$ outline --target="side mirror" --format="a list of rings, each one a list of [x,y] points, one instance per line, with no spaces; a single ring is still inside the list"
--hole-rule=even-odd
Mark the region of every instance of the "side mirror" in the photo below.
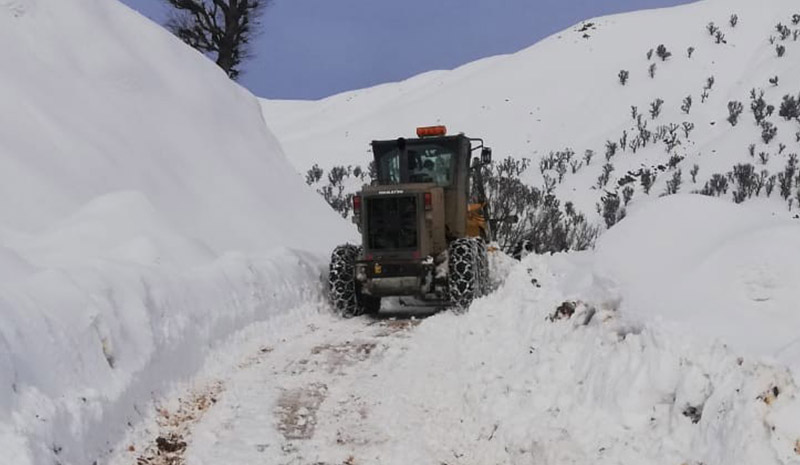
[[[488,147],[484,147],[482,150],[481,155],[481,160],[482,164],[486,165],[491,163],[492,159],[492,149]]]

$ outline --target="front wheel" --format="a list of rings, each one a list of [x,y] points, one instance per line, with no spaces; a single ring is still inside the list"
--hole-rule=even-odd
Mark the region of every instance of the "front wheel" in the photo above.
[[[488,293],[488,262],[486,248],[482,240],[478,238],[459,238],[450,243],[448,256],[449,262],[449,272],[448,287],[450,299],[455,311],[460,312],[466,311],[474,299],[482,296]]]

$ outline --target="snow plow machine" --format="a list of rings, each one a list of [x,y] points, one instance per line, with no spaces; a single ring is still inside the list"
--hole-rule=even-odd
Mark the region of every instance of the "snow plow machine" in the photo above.
[[[488,293],[490,288],[487,243],[490,237],[486,196],[481,175],[482,168],[491,162],[491,149],[485,146],[482,139],[469,138],[462,134],[448,136],[444,126],[417,127],[417,138],[372,141],[376,179],[353,196],[353,222],[358,226],[362,240],[360,245],[347,244],[336,247],[331,256],[329,279],[329,298],[336,312],[346,317],[378,313],[383,297],[410,297],[427,306],[450,307],[463,312],[474,299]],[[478,150],[481,156],[472,158]]]

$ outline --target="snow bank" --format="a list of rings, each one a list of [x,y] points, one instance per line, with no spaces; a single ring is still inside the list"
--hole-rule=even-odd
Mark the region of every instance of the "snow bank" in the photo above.
[[[795,220],[788,220],[713,198],[701,196],[670,196],[636,211],[602,237],[597,246],[594,270],[597,281],[621,296],[621,311],[648,321],[659,319],[680,330],[707,339],[719,339],[742,352],[775,359],[800,371],[800,339],[795,329],[800,326],[800,313],[796,310],[800,297],[800,224]]]
[[[800,390],[786,368],[761,363],[713,341],[700,341],[653,322],[644,326],[606,303],[587,301],[586,296],[569,291],[571,277],[581,275],[590,254],[552,256],[530,256],[511,272],[504,286],[497,293],[477,301],[466,315],[440,314],[425,320],[404,343],[386,352],[386,368],[353,387],[352,397],[377,405],[367,420],[379,429],[373,434],[384,441],[366,445],[359,455],[375,457],[383,464],[438,463],[456,459],[463,463],[620,464],[798,464],[796,440],[800,439]],[[566,300],[579,302],[572,318],[550,319],[557,308]]]
[[[288,165],[274,137],[265,127],[257,99],[230,81],[217,67],[161,29],[115,1],[0,0],[0,42],[13,45],[0,50],[4,68],[0,82],[0,238],[0,464],[86,464],[101,460],[129,424],[137,421],[147,401],[174,382],[194,372],[211,346],[242,326],[286,310],[317,292],[321,252],[352,235],[351,228],[338,218]]]

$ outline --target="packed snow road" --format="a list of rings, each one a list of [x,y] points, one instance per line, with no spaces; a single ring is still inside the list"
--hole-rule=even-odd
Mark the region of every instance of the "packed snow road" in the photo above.
[[[423,319],[362,317],[348,320],[337,318],[321,303],[290,311],[286,318],[256,325],[221,351],[193,385],[156,408],[151,423],[138,428],[112,463],[145,465],[334,464],[438,465],[519,464],[795,464],[800,454],[800,404],[794,379],[786,368],[736,354],[721,343],[692,341],[658,326],[631,322],[620,315],[613,295],[576,288],[585,264],[579,256],[531,257],[513,268],[502,286],[494,294],[476,301],[466,315],[443,312]],[[593,300],[567,299],[577,293]]]
[[[397,409],[406,389],[403,385],[387,386],[386,382],[392,370],[407,353],[409,334],[420,320],[339,320],[321,316],[306,323],[307,332],[291,340],[282,340],[274,347],[265,347],[263,356],[255,363],[235,375],[221,401],[197,429],[195,443],[186,453],[191,464],[246,464],[259,463],[304,464],[379,463],[385,454],[415,446],[406,433],[420,430],[422,425],[403,425],[403,411],[414,411],[414,404]]]
[[[463,366],[433,374],[434,378],[400,376],[395,372],[412,358],[411,337],[421,322],[414,313],[343,320],[327,314],[309,315],[292,328],[284,327],[282,333],[263,339],[225,380],[209,380],[172,406],[158,408],[158,434],[142,453],[135,454],[139,464],[162,465],[180,463],[203,464],[251,464],[255,463],[302,464],[408,463],[413,459],[419,463],[461,463],[491,442],[497,429],[497,424],[464,424],[465,418],[452,417],[463,399],[458,389],[447,393],[437,378],[452,378],[456,385],[467,385],[471,376]],[[457,358],[455,346],[443,347],[441,351]],[[133,445],[128,452],[135,453],[137,448]]]

